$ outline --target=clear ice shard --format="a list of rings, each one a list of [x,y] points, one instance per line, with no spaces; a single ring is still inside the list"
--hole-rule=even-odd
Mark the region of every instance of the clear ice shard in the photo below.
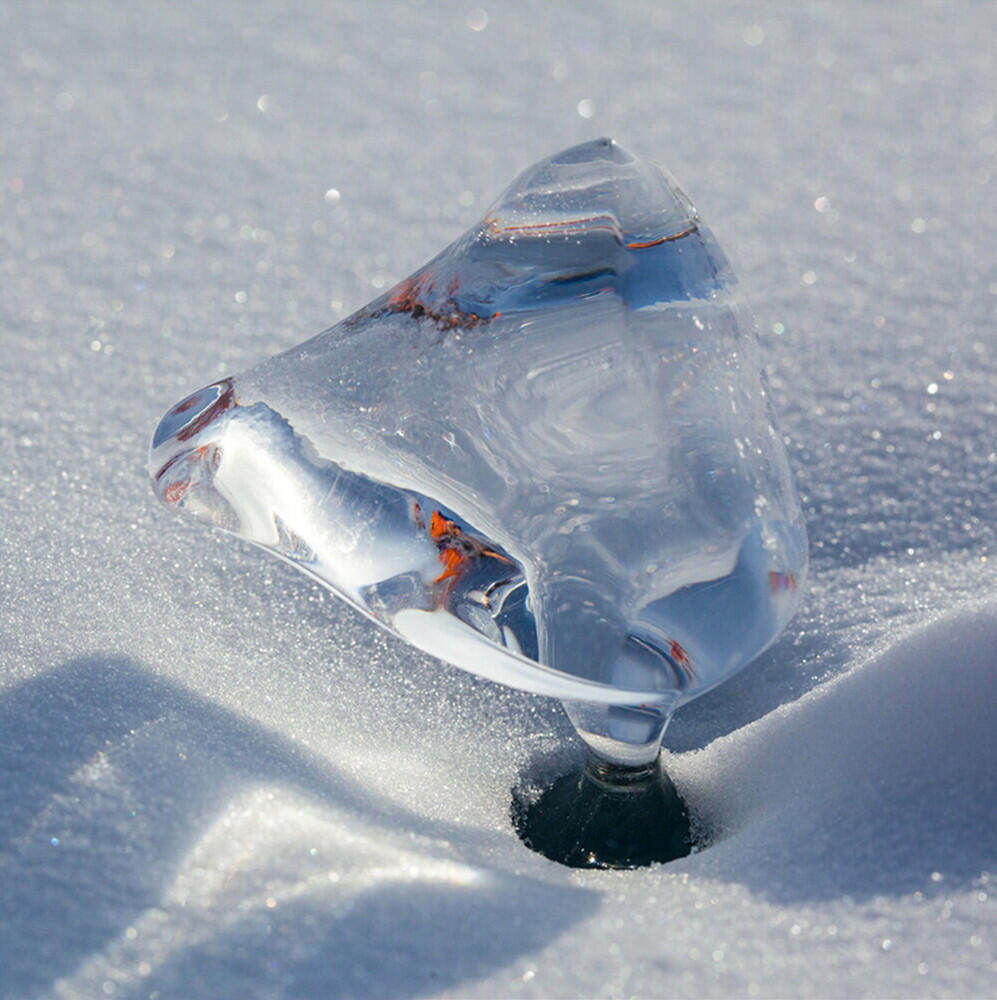
[[[652,759],[671,711],[737,672],[776,638],[795,610],[808,562],[805,529],[782,442],[772,425],[754,326],[720,247],[672,178],[606,138],[565,150],[522,173],[475,226],[409,278],[331,329],[251,370],[205,387],[173,406],[155,432],[149,463],[160,500],[278,554],[420,649],[489,679],[564,700],[574,723],[598,754],[621,763]]]

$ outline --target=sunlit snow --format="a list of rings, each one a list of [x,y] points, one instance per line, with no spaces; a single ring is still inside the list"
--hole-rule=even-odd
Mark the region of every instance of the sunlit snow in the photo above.
[[[0,999],[417,996],[979,996],[997,992],[994,910],[997,796],[997,583],[995,156],[994,6],[823,4],[239,4],[225,0],[198,8],[181,3],[0,5]],[[731,258],[759,321],[772,398],[802,495],[812,553],[809,588],[789,631],[749,669],[678,712],[666,735],[670,772],[714,846],[677,862],[630,873],[564,870],[525,849],[509,823],[511,787],[583,753],[558,703],[487,683],[411,650],[287,566],[238,540],[172,519],[154,499],[145,469],[149,438],[161,414],[186,393],[298,343],[373,299],[462,232],[520,168],[557,149],[607,133],[675,173]]]

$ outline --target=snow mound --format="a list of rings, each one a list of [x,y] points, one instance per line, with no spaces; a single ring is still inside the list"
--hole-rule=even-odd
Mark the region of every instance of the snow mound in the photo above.
[[[997,603],[985,602],[947,614],[907,635],[864,664],[700,751],[676,759],[674,768],[695,811],[713,833],[716,842],[699,860],[700,870],[747,884],[752,890],[781,901],[916,891],[930,872],[964,886],[994,861],[997,844],[992,820],[997,813],[997,701],[991,696],[997,663]]]

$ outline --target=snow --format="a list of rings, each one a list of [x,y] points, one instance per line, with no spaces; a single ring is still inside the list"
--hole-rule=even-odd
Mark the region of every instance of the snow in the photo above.
[[[297,4],[8,4],[0,6],[0,736],[0,997],[662,996],[992,996],[997,990],[994,918],[997,601],[994,307],[995,125],[992,5],[500,4]],[[580,750],[558,703],[499,688],[404,648],[290,568],[237,541],[178,521],[156,505],[144,471],[147,442],[160,413],[189,390],[301,341],[359,306],[443,248],[521,168],[552,151],[606,133],[675,173],[733,260],[759,319],[774,401],[801,486],[812,544],[812,576],[803,608],[784,637],[752,667],[680,712],[666,737],[670,771],[714,845],[682,861],[637,872],[569,872],[525,850],[508,822],[511,786]]]

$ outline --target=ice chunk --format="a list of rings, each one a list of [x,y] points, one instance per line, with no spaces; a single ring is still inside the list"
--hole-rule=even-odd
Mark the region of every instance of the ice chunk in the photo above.
[[[779,634],[794,611],[806,569],[806,538],[784,448],[771,423],[753,325],[723,253],[673,179],[605,138],[561,152],[524,172],[467,233],[418,271],[342,323],[258,367],[200,390],[170,410],[155,433],[149,466],[161,500],[282,555],[419,648],[485,677],[563,699],[582,734],[605,756],[627,762],[653,756],[670,711],[741,669]]]

